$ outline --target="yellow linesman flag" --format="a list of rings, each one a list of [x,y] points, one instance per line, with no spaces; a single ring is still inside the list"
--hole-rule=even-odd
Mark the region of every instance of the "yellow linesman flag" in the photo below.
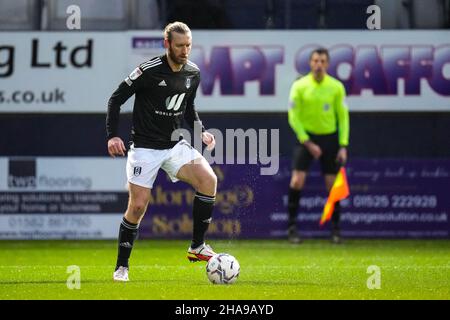
[[[335,204],[336,202],[346,198],[350,195],[349,188],[345,168],[341,167],[337,175],[334,183],[331,189],[326,203],[323,212],[320,223],[321,226],[326,222],[330,220],[332,215],[334,211]]]

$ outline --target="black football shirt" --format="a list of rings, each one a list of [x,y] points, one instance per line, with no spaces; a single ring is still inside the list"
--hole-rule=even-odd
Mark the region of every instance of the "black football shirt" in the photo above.
[[[117,136],[120,108],[134,93],[135,97],[131,135],[131,139],[136,147],[155,149],[170,149],[179,141],[171,141],[172,134],[174,130],[181,128],[184,119],[192,129],[195,121],[201,121],[195,109],[194,101],[200,81],[200,69],[189,60],[178,73],[171,70],[165,54],[151,59],[141,64],[122,82],[109,99],[106,123],[107,139]]]

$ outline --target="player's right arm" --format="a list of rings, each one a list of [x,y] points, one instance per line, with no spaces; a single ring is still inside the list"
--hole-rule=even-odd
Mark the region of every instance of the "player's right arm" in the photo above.
[[[106,121],[106,130],[108,143],[107,144],[109,154],[113,157],[116,155],[120,155],[124,156],[126,151],[125,145],[120,137],[118,137],[118,132],[120,109],[123,104],[143,85],[143,70],[138,66],[125,80],[121,82],[110,98],[108,102]]]
[[[321,151],[320,147],[311,141],[309,136],[305,129],[301,120],[300,107],[301,109],[301,100],[300,89],[298,85],[298,80],[292,85],[290,93],[289,102],[288,121],[291,127],[295,133],[300,143],[304,144],[308,150],[316,159],[321,156]]]

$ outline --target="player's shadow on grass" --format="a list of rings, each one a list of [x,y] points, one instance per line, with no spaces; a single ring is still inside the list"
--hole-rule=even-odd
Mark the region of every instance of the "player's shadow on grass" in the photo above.
[[[68,282],[65,280],[47,280],[41,281],[35,280],[33,281],[0,281],[0,286],[3,285],[11,285],[30,284],[65,284]],[[85,281],[81,281],[81,283],[104,283],[108,281],[109,280],[83,280]]]
[[[245,285],[258,285],[279,286],[314,286],[319,287],[323,286],[323,283],[308,282],[299,280],[300,281],[292,280],[285,281],[267,280],[238,280],[239,283]],[[327,286],[341,286],[338,284],[328,284],[327,282]]]
[[[319,287],[323,285],[322,283],[318,283],[302,281],[290,280],[286,281],[266,280],[238,280],[237,285],[246,285],[259,286],[263,285],[270,286],[308,286]],[[116,282],[111,279],[105,279],[103,280],[81,280],[81,285],[86,284],[131,284],[142,284],[146,283],[151,284],[155,284],[160,283],[164,285],[168,285],[171,281],[175,283],[180,284],[180,279],[154,279],[132,280],[126,283],[120,282]],[[53,284],[57,284],[66,285],[68,281],[64,280],[34,280],[30,281],[0,281],[0,286],[5,285],[26,285],[33,284],[40,285]],[[342,286],[339,284],[334,284],[328,283],[327,286],[335,287]],[[207,281],[203,282],[197,284],[201,285],[212,285]],[[192,285],[191,281],[189,285]]]
[[[67,284],[67,280],[34,280],[32,281],[0,281],[0,285],[6,285],[37,284]],[[173,282],[180,283],[180,281],[176,279],[146,279],[144,280],[132,280],[126,283],[132,284],[145,283],[159,283],[157,282],[168,284],[166,283]],[[105,284],[112,283],[119,284],[125,282],[114,281],[111,279],[106,279],[102,280],[81,280],[80,283],[83,284]]]

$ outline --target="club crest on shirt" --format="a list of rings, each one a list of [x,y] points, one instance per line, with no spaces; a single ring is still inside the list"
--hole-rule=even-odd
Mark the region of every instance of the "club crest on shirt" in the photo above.
[[[143,167],[138,166],[136,167],[134,167],[134,173],[133,171],[134,176],[139,176],[141,174],[142,168]]]
[[[324,104],[323,110],[326,111],[328,111],[330,109],[330,105],[328,104]]]
[[[191,85],[191,78],[186,78],[185,85],[187,89],[189,89]]]

